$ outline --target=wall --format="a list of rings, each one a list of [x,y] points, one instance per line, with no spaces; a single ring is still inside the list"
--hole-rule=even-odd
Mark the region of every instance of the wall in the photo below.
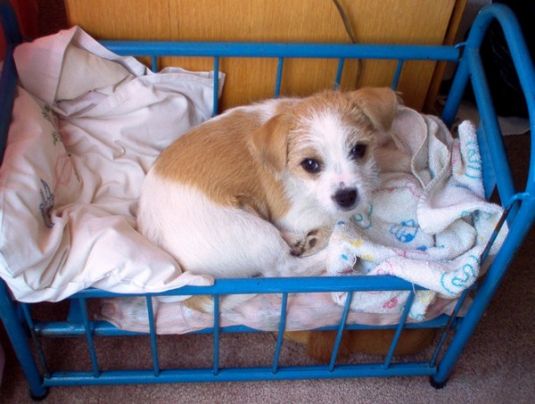
[[[65,0],[69,24],[79,24],[91,34],[99,38],[127,39],[229,40],[238,41],[351,42],[334,4],[331,0],[131,0]],[[379,1],[357,0],[339,0],[346,10],[359,42],[380,43],[442,44],[448,34],[452,15],[464,1],[446,0],[385,0]],[[223,107],[247,103],[271,96],[275,83],[276,60],[222,60],[221,67],[227,74],[227,89],[223,97]],[[294,60],[285,64],[282,93],[288,95],[304,95],[331,85],[336,72],[336,61]],[[435,62],[408,62],[405,67],[400,82],[400,88],[408,105],[418,108],[423,106],[435,69]],[[360,85],[388,85],[395,69],[395,62],[382,62],[366,61],[360,66],[355,62],[347,63],[342,80],[342,88],[347,89]],[[195,70],[211,70],[211,60],[188,60],[166,57],[159,66],[176,65]]]

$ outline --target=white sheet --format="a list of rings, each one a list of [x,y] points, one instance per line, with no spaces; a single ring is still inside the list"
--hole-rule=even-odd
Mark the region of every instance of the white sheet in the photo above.
[[[154,75],[133,58],[122,58],[109,52],[77,27],[18,47],[15,51],[15,60],[23,88],[18,89],[4,162],[0,172],[0,274],[18,300],[27,302],[60,300],[88,286],[119,292],[151,292],[171,289],[187,284],[209,284],[210,279],[183,273],[173,258],[144,239],[135,229],[135,215],[141,184],[146,172],[162,149],[190,128],[211,116],[212,73],[193,73],[173,68]]]

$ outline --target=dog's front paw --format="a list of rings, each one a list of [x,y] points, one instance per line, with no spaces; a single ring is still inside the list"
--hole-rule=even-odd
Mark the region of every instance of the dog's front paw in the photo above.
[[[324,227],[325,228],[315,229],[307,233],[305,237],[289,243],[291,248],[291,255],[299,257],[303,257],[311,255],[321,250],[327,245],[331,232],[328,228]]]

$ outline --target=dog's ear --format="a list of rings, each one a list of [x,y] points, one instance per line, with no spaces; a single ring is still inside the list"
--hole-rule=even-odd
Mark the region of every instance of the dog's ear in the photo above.
[[[280,114],[271,118],[259,128],[254,131],[250,139],[250,148],[253,156],[261,162],[265,167],[276,171],[280,171],[284,169],[287,163],[288,155],[288,150],[287,146],[288,140],[288,136],[291,126],[291,118],[286,114]]]
[[[400,100],[397,93],[388,87],[365,87],[358,90],[351,92],[350,95],[353,103],[368,117],[375,128],[386,132],[391,126],[397,111]]]

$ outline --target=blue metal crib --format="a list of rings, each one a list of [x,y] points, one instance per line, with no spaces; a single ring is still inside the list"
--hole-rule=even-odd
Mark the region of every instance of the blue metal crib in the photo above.
[[[499,226],[507,221],[510,230],[504,243],[487,273],[476,285],[461,296],[451,316],[443,315],[433,320],[420,323],[408,323],[407,318],[417,287],[392,276],[321,278],[279,278],[219,280],[211,287],[187,287],[162,293],[145,295],[150,328],[147,338],[152,354],[152,369],[102,370],[95,349],[95,336],[106,337],[140,335],[118,329],[106,322],[92,320],[88,314],[87,300],[120,295],[93,289],[85,290],[71,297],[69,314],[64,321],[40,322],[32,317],[31,306],[13,300],[4,282],[0,280],[0,315],[29,385],[31,396],[36,399],[45,397],[50,386],[113,384],[300,379],[381,376],[429,376],[433,387],[441,387],[445,385],[457,360],[486,309],[523,239],[531,227],[535,217],[535,142],[531,143],[530,171],[525,189],[518,191],[514,188],[496,116],[479,53],[479,49],[489,24],[496,19],[500,23],[512,55],[530,115],[531,134],[535,133],[535,75],[533,65],[515,17],[507,7],[496,5],[484,9],[478,16],[466,42],[451,46],[247,43],[217,43],[118,41],[103,41],[104,45],[118,54],[150,57],[155,71],[161,56],[197,56],[213,58],[213,70],[218,73],[220,58],[245,57],[274,58],[278,60],[274,95],[279,96],[285,58],[326,58],[338,60],[338,69],[333,81],[335,87],[339,86],[346,59],[383,59],[398,60],[391,87],[396,88],[404,63],[410,60],[433,60],[459,63],[442,116],[448,125],[453,122],[466,86],[470,81],[481,117],[481,122],[477,132],[482,151],[484,180],[487,197],[496,192],[505,211]],[[398,325],[388,326],[370,326],[346,323],[352,296],[349,292],[339,323],[323,329],[336,330],[336,336],[329,363],[311,366],[281,366],[279,362],[286,319],[287,297],[291,293],[381,291],[406,290],[411,293]],[[208,368],[172,369],[160,367],[152,301],[154,296],[195,295],[212,295],[214,304],[213,327],[200,331],[213,335],[212,366]],[[243,326],[219,327],[219,296],[233,293],[276,293],[282,296],[279,330],[273,349],[272,363],[264,367],[220,367],[220,337],[222,333],[257,331]],[[380,363],[341,364],[337,361],[343,330],[382,329],[395,329],[389,352]],[[0,148],[4,151],[17,77],[12,55],[13,48],[22,40],[14,14],[7,1],[0,0],[0,15],[7,46],[0,86]],[[63,371],[50,369],[42,349],[41,339],[52,336],[85,336],[91,368],[85,371]],[[422,361],[396,362],[394,352],[402,330],[409,328],[435,328],[440,330],[430,357]],[[213,114],[218,111],[218,75],[214,74]],[[469,293],[474,298],[464,317],[457,315]],[[481,258],[485,259],[493,239]]]

